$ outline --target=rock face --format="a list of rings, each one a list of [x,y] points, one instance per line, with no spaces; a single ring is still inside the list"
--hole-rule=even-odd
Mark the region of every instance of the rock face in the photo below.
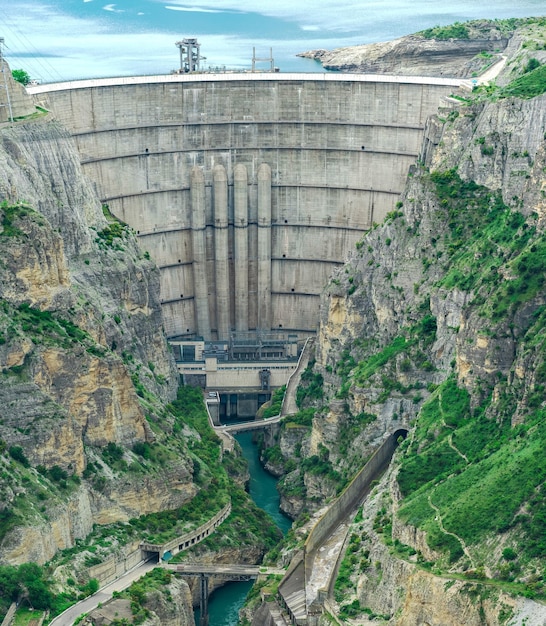
[[[194,626],[195,623],[192,606],[190,589],[185,581],[173,577],[170,584],[167,587],[160,590],[155,590],[147,594],[145,605],[146,609],[153,614],[143,623],[147,626]]]
[[[148,615],[144,620],[138,622],[146,626],[195,626],[190,590],[185,580],[173,576],[169,583],[158,589],[154,588],[147,592],[142,606]],[[124,623],[133,623],[133,616],[130,599],[113,599],[87,615],[81,623],[85,626],[106,626],[114,620],[128,620]]]
[[[470,76],[485,64],[478,61],[474,58],[484,51],[491,52],[505,49],[506,40],[493,41],[480,39],[471,41],[461,40],[440,41],[424,39],[420,37],[409,36],[386,42],[339,48],[331,51],[321,50],[304,53],[300,55],[320,61],[325,69],[335,71],[424,76],[460,77],[465,78]]]
[[[445,77],[459,77],[466,78],[479,73],[500,58],[499,56],[505,49],[515,28],[504,28],[495,21],[480,20],[464,24],[463,36],[455,30],[452,35],[448,33],[420,33],[399,38],[392,41],[340,48],[330,51],[322,49],[306,52],[298,55],[320,61],[325,69],[335,71]]]
[[[60,126],[46,115],[37,120],[25,120],[2,128],[0,135],[0,335],[0,400],[3,406],[0,430],[3,456],[0,461],[12,475],[12,481],[1,484],[0,510],[18,520],[13,530],[0,537],[0,562],[19,563],[32,560],[42,563],[51,558],[59,548],[71,547],[76,539],[87,536],[94,524],[128,520],[141,514],[180,506],[196,492],[192,479],[193,463],[183,454],[167,468],[140,477],[126,472],[121,476],[104,462],[102,451],[109,444],[122,451],[126,467],[135,457],[130,449],[137,443],[152,443],[157,439],[148,422],[162,412],[162,403],[175,397],[178,376],[162,330],[157,267],[141,252],[131,231],[99,205],[82,173],[72,141]],[[55,490],[45,504],[40,494],[45,486],[36,467],[45,475],[54,467],[62,480],[74,475],[73,487]],[[29,469],[15,463],[6,452],[19,448]],[[25,497],[29,506],[23,515],[20,505]],[[146,413],[141,402],[146,393],[148,397]],[[92,464],[94,474],[85,473]]]
[[[305,427],[302,413],[294,419],[302,431],[295,444],[293,430],[285,425],[276,444],[285,460],[298,459],[282,482],[289,502],[299,487],[298,510],[315,510],[330,499],[329,477],[348,478],[387,435],[402,426],[410,431],[387,476],[364,505],[361,519],[351,526],[346,565],[351,582],[339,591],[333,608],[342,616],[354,615],[357,623],[368,624],[367,616],[379,616],[392,624],[496,624],[542,623],[546,616],[540,603],[527,608],[522,600],[493,588],[498,580],[518,580],[531,593],[545,594],[544,580],[535,573],[544,569],[544,546],[536,551],[524,524],[542,524],[542,505],[534,506],[536,492],[542,494],[543,471],[538,469],[529,492],[509,504],[503,497],[489,499],[492,491],[505,489],[505,478],[488,471],[504,453],[508,459],[540,446],[544,417],[544,360],[536,347],[543,345],[546,266],[542,264],[545,236],[546,98],[467,98],[461,92],[459,104],[454,100],[428,121],[420,162],[411,168],[405,190],[394,212],[359,242],[346,265],[335,272],[323,295],[315,363],[305,378],[301,407],[315,413]],[[528,47],[543,61],[541,45],[529,42],[527,33],[516,32],[510,43],[507,68],[497,81],[500,86],[528,73]],[[459,487],[466,481],[480,485],[473,500]],[[533,442],[513,444],[519,430],[531,434]],[[506,546],[525,554],[513,567]],[[485,500],[492,503],[487,513],[477,513]],[[481,515],[479,533],[469,519]],[[523,484],[515,478],[509,492]],[[433,446],[438,455],[426,458]],[[456,404],[455,398],[464,399],[465,407]],[[505,524],[494,524],[505,513]],[[458,518],[462,506],[467,515]]]

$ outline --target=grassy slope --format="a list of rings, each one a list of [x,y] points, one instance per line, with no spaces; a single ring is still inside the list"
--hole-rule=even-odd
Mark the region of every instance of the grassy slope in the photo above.
[[[523,570],[528,575],[525,593],[530,596],[544,596],[545,588],[542,569],[546,558],[546,537],[543,532],[546,519],[546,494],[543,486],[546,476],[543,395],[546,378],[544,287],[546,272],[546,236],[535,227],[533,216],[528,220],[504,206],[499,196],[471,182],[464,182],[453,172],[433,173],[429,180],[442,208],[437,217],[446,219],[447,229],[443,244],[448,257],[444,275],[436,287],[466,290],[474,295],[467,309],[467,318],[477,313],[485,337],[496,341],[511,332],[518,332],[517,353],[526,356],[527,367],[533,367],[526,381],[513,381],[513,374],[499,371],[488,380],[476,380],[470,392],[458,387],[454,374],[434,391],[420,411],[414,438],[405,442],[398,479],[404,499],[399,514],[402,519],[427,531],[429,546],[448,554],[448,561],[462,567],[487,565],[491,576],[510,581],[516,580]],[[481,545],[492,538],[500,545],[497,556],[483,555]],[[465,562],[463,546],[475,557],[472,563]],[[512,427],[512,418],[517,408],[521,424]],[[502,557],[502,546],[510,547],[509,558]]]

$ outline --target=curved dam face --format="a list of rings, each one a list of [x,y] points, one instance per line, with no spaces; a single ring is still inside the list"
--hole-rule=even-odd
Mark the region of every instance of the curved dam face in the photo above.
[[[205,74],[112,79],[39,86],[29,89],[73,134],[85,173],[113,214],[130,225],[161,270],[161,292],[167,336],[226,340],[231,332],[279,330],[301,336],[313,333],[317,328],[319,296],[334,268],[342,263],[362,234],[394,208],[410,167],[419,153],[426,118],[437,110],[441,99],[459,83],[449,80],[326,74],[294,75],[272,74]]]

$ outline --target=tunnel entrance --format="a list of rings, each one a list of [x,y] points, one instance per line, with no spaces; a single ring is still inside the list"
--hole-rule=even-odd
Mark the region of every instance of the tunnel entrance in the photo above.
[[[409,430],[405,428],[399,428],[391,435],[395,442],[398,442],[398,440],[401,436],[403,440],[404,439],[406,438],[409,432]]]

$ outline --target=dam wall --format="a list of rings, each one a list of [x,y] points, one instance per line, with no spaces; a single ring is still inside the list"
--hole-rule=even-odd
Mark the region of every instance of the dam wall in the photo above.
[[[28,88],[38,103],[52,110],[74,137],[85,173],[113,214],[130,225],[161,270],[161,295],[167,336],[183,338],[226,339],[229,333],[280,329],[303,337],[316,331],[320,295],[333,269],[343,263],[347,254],[366,230],[394,209],[409,169],[419,155],[426,118],[437,111],[441,99],[458,85],[458,81],[428,78],[329,74],[256,74],[197,74],[84,81]]]

